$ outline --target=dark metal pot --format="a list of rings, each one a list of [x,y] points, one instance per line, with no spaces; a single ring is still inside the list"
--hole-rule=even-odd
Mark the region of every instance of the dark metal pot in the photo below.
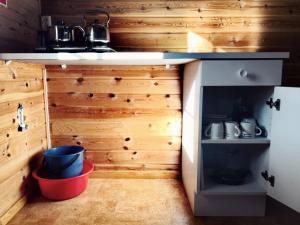
[[[98,19],[95,20],[94,23],[91,24],[86,27],[86,33],[87,41],[93,44],[103,43],[107,43],[110,42],[110,38],[109,27],[110,17],[108,13],[104,11],[92,11],[94,12],[89,12],[89,14],[96,14],[94,13],[101,14],[105,14],[107,17],[106,21],[104,23],[100,23]]]

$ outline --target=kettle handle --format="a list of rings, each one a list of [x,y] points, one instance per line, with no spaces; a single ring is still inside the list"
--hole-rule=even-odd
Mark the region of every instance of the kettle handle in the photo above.
[[[78,29],[82,32],[83,38],[85,35],[85,31],[81,26],[75,25],[76,26],[72,26],[72,30]]]
[[[105,26],[107,27],[109,26],[110,18],[110,17],[109,13],[103,10],[90,10],[86,11],[86,14],[94,15],[101,14],[105,14],[107,17],[107,21],[106,19]]]

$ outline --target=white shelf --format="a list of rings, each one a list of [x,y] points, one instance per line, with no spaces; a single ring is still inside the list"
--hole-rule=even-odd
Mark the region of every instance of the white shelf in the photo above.
[[[238,53],[204,53],[206,52],[199,53],[177,52],[124,52],[104,53],[86,52],[72,53],[62,52],[60,53],[0,53],[0,60],[12,60],[17,61],[50,65],[59,65],[63,64],[70,65],[168,65],[185,64],[197,60],[206,60],[225,59],[229,60],[238,59],[282,59],[290,57],[288,52],[270,52]]]
[[[214,182],[210,180],[211,181],[206,182],[205,185],[205,189],[200,191],[202,193],[200,194],[209,195],[265,195],[266,191],[264,187],[256,182],[252,181],[253,182],[249,181],[247,183],[239,185],[233,185],[219,184]]]
[[[215,140],[211,139],[205,139],[200,142],[203,144],[262,144],[269,145],[270,143],[270,139],[266,138],[253,138],[249,139],[245,138],[240,138],[238,139],[219,139]]]

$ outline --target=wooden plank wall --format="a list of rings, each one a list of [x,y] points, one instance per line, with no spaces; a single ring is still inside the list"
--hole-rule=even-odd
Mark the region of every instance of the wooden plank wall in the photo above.
[[[171,178],[178,177],[180,168],[181,140],[181,82],[180,69],[177,65],[167,69],[163,66],[69,66],[65,71],[58,66],[47,66],[51,136],[53,146],[70,144],[84,146],[87,150],[86,154],[88,159],[92,160],[96,166],[95,177],[131,177],[154,178]]]
[[[266,51],[291,51],[291,59],[285,64],[284,73],[284,84],[293,86],[300,85],[300,57],[299,53],[300,45],[300,0],[294,0],[171,0],[153,0],[149,1],[139,0],[75,0],[71,1],[65,0],[42,0],[42,15],[52,15],[54,19],[63,18],[69,23],[79,22],[84,12],[88,9],[104,9],[111,13],[112,18],[110,27],[112,46],[118,50],[145,51]],[[88,17],[89,21],[93,19]]]
[[[11,63],[7,65],[2,61],[0,61],[0,154],[0,224],[6,224],[15,213],[25,204],[27,195],[33,189],[30,176],[30,172],[34,166],[38,163],[38,157],[43,149],[47,147],[44,104],[44,96],[42,67],[36,65],[16,63]],[[18,128],[17,109],[19,104],[23,105],[25,112],[25,120],[29,127],[25,132],[18,132]]]
[[[38,36],[37,36],[40,25],[40,0],[8,0],[8,8],[0,7],[0,29],[1,27],[0,36],[0,52],[32,52],[38,44]]]

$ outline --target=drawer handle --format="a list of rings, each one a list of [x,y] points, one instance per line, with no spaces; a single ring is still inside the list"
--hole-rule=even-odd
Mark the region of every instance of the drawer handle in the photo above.
[[[238,73],[241,77],[245,78],[248,77],[248,73],[247,70],[243,69],[240,69]]]

